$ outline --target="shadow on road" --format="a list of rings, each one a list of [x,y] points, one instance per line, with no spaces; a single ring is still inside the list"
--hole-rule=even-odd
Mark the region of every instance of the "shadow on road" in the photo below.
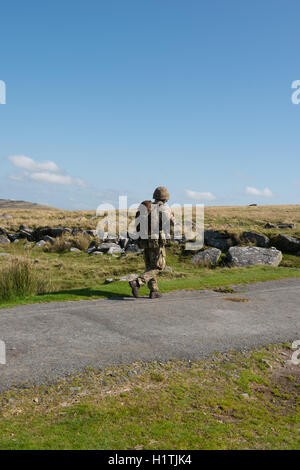
[[[122,294],[111,291],[103,290],[99,289],[84,288],[80,289],[68,289],[50,292],[51,296],[78,296],[90,298],[104,297],[109,300],[126,300],[135,299],[130,295],[126,294]],[[46,294],[41,294],[44,295]]]

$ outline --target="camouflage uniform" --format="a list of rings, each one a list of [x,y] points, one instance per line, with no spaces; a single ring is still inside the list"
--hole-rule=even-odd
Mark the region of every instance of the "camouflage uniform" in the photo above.
[[[166,254],[165,247],[167,240],[166,234],[160,230],[156,237],[145,240],[139,240],[139,246],[144,248],[144,259],[146,267],[146,271],[135,280],[140,288],[147,283],[151,292],[158,292],[158,284],[156,278],[159,272],[166,268]],[[174,223],[174,215],[169,207],[165,206],[162,201],[157,201],[151,205],[155,208],[157,204],[159,210],[164,213],[165,220],[171,221],[170,225],[171,233]]]
[[[147,283],[150,291],[158,291],[158,286],[157,282],[156,277],[161,270],[165,269],[166,265],[166,254],[164,246],[151,246],[151,241],[149,241],[149,245],[144,248],[144,258],[146,269],[144,273],[137,278],[137,282],[140,287]]]

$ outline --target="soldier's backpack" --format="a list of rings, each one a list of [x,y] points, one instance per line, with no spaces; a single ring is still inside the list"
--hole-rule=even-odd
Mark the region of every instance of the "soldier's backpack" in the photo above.
[[[137,240],[139,248],[164,246],[166,243],[166,239],[162,230],[162,216],[161,207],[164,203],[153,203],[149,200],[144,200],[140,205],[137,211],[136,216],[136,231],[139,236]]]
[[[151,217],[152,201],[148,200],[144,200],[139,206],[135,216],[135,221],[136,231],[138,236],[137,243],[140,248],[144,248],[148,246],[148,242],[151,237]],[[146,239],[145,237],[148,235]]]

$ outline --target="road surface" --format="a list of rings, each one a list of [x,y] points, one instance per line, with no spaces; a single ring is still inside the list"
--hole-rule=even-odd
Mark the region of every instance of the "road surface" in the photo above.
[[[63,302],[29,305],[0,310],[0,340],[5,341],[7,361],[5,365],[0,365],[0,391],[26,383],[49,383],[60,377],[81,371],[86,367],[102,368],[109,365],[139,361],[178,359],[193,359],[206,357],[213,351],[242,350],[273,343],[300,340],[300,279],[286,279],[284,280],[267,282],[234,287],[237,292],[230,294],[219,293],[212,291],[182,291],[163,295],[162,299],[151,300],[147,298],[136,299],[130,298],[87,301]],[[247,299],[246,303],[227,299]]]

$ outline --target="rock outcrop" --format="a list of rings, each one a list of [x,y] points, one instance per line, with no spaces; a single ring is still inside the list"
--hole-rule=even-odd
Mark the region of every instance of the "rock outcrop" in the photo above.
[[[191,258],[191,262],[197,265],[202,266],[215,267],[220,258],[222,253],[220,249],[212,247],[202,251],[200,251],[197,253]]]
[[[221,250],[221,251],[225,251],[230,247],[238,244],[237,243],[237,242],[234,236],[234,235],[229,234],[226,232],[221,232],[213,230],[205,230],[204,233],[204,241],[205,245],[217,248]]]
[[[300,239],[287,235],[283,234],[279,234],[276,240],[276,247],[285,252],[292,253],[299,253],[300,251]]]
[[[282,252],[273,247],[269,248],[254,247],[252,246],[244,247],[232,247],[228,250],[227,259],[230,266],[238,266],[243,267],[253,265],[261,265],[278,266],[282,259]]]
[[[259,247],[268,248],[270,245],[270,241],[268,237],[264,235],[255,232],[249,231],[244,231],[242,235],[243,240],[244,240],[248,243],[252,243]]]

